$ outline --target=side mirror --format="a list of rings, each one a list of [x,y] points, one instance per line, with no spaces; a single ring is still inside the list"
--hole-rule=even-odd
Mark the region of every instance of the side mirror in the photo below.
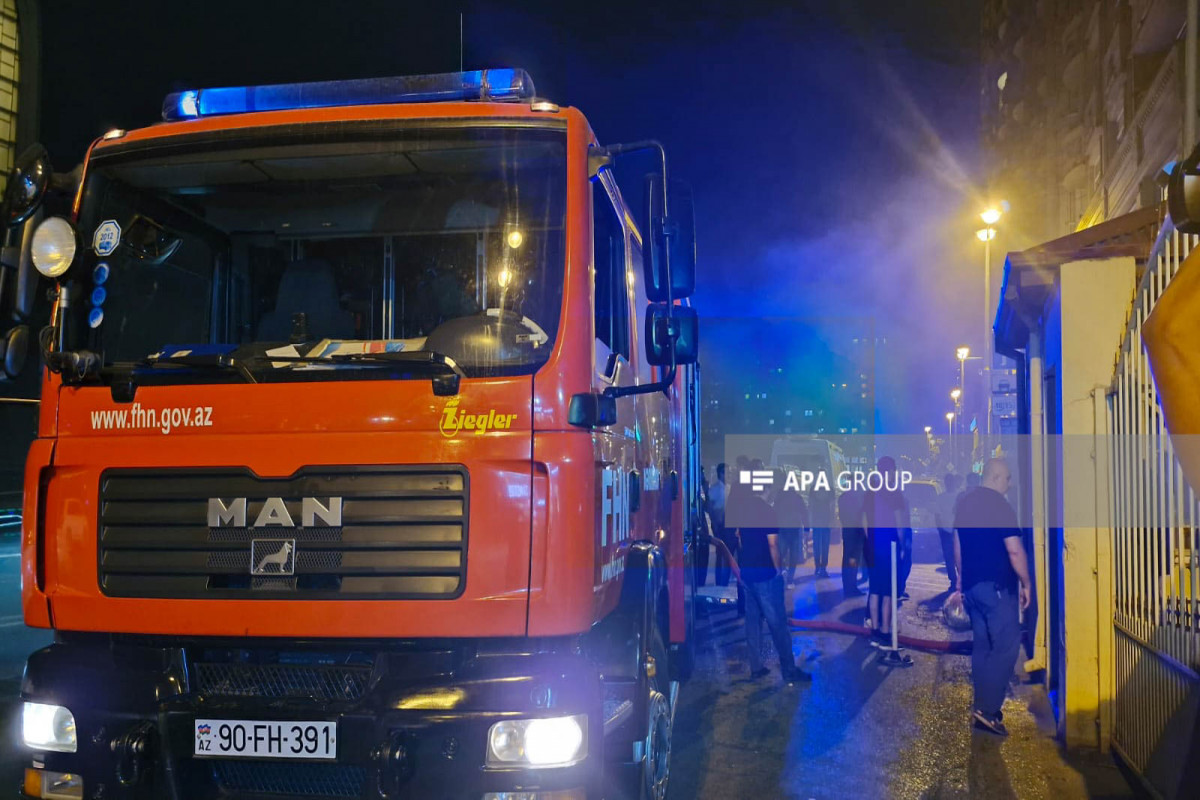
[[[23,371],[27,358],[29,346],[29,327],[25,325],[16,325],[0,338],[0,377],[16,378]]]
[[[37,210],[47,191],[52,174],[52,169],[46,149],[41,144],[35,144],[22,152],[15,162],[4,193],[4,220],[9,227],[14,227],[24,222]]]
[[[650,304],[647,313],[645,327],[645,347],[647,359],[654,366],[684,365],[695,363],[698,357],[698,317],[694,308],[682,306],[669,306],[664,303]]]
[[[617,421],[617,410],[615,398],[611,396],[589,392],[585,392],[573,395],[570,401],[568,412],[568,421],[571,425],[584,428],[606,427],[613,424]]]
[[[694,207],[690,186],[678,181],[670,181],[666,216],[663,207],[664,199],[662,174],[647,175],[642,227],[644,239],[643,256],[647,297],[652,302],[663,302],[690,297],[695,288],[696,253]],[[667,266],[669,262],[670,268],[670,286],[667,281]]]

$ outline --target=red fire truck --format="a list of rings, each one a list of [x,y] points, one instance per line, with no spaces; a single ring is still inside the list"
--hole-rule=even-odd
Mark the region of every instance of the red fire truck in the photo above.
[[[42,152],[20,159],[6,194],[5,218],[28,233],[25,261],[55,284],[52,323],[39,337],[44,365],[38,433],[25,467],[22,585],[26,624],[55,629],[55,643],[29,657],[22,689],[27,798],[407,797],[536,798],[659,797],[666,791],[677,685],[691,672],[691,551],[699,470],[694,241],[690,196],[667,177],[664,151],[654,142],[601,147],[581,112],[539,98],[523,70],[495,69],[431,76],[183,91],[166,98],[161,125],[105,134],[88,151],[69,218],[38,210],[50,173]],[[612,163],[637,151],[651,155],[640,212],[631,212],[614,181]]]

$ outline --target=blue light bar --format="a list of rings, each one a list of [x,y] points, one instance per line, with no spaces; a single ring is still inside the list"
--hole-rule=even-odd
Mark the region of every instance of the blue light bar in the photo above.
[[[467,100],[509,101],[534,98],[535,91],[532,79],[523,69],[504,68],[415,76],[240,87],[224,87],[182,91],[167,95],[161,113],[165,121],[177,121],[217,115],[276,110],[360,105]]]

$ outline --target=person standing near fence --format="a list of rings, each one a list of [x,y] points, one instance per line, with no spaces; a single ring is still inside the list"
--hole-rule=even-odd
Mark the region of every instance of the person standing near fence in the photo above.
[[[972,679],[974,687],[973,723],[976,728],[1001,736],[1008,734],[1002,719],[1002,706],[1019,650],[1021,631],[1018,610],[1029,607],[1031,584],[1017,516],[1005,497],[1011,482],[1011,473],[1003,458],[992,458],[983,466],[982,485],[964,494],[959,503],[955,521],[954,552],[964,604],[971,619],[973,634],[972,657]]]

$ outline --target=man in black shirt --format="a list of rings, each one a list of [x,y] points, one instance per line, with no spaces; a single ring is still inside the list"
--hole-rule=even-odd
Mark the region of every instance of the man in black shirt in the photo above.
[[[791,646],[791,637],[786,618],[783,579],[779,571],[780,561],[777,530],[774,520],[774,511],[760,495],[745,500],[751,506],[748,510],[753,526],[740,528],[741,547],[739,563],[746,599],[745,624],[752,678],[764,677],[768,672],[762,661],[761,625],[765,618],[779,658],[784,681],[788,683],[811,680],[810,674],[796,667]]]
[[[1015,513],[1004,496],[1011,482],[1011,473],[1003,458],[993,458],[984,465],[981,486],[964,493],[956,507],[954,551],[959,583],[973,628],[972,675],[974,686],[974,727],[1000,735],[1008,735],[1002,720],[1001,708],[1020,645],[1019,609],[1029,606],[1031,592],[1026,556]]]

